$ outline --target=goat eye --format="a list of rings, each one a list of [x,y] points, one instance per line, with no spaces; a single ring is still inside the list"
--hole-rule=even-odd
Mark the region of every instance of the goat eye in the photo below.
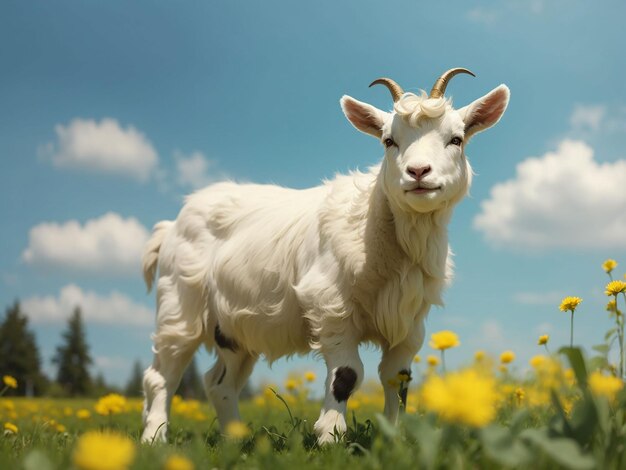
[[[462,139],[459,137],[455,137],[451,139],[450,144],[457,146],[460,146],[462,143]]]
[[[396,145],[396,144],[393,139],[389,138],[388,138],[384,140],[384,144],[386,148],[388,148],[392,146]]]

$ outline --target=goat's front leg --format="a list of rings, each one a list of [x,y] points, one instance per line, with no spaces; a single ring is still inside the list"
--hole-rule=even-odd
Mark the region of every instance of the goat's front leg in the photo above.
[[[319,418],[314,426],[318,439],[318,444],[325,444],[335,441],[335,432],[342,436],[347,429],[345,418],[347,401],[350,396],[359,386],[363,378],[363,365],[359,356],[357,343],[338,339],[335,341],[328,341],[333,345],[329,347],[322,347],[322,351],[327,367],[327,376],[325,386],[325,395],[324,404]]]
[[[423,321],[416,322],[404,341],[392,348],[383,350],[382,359],[379,366],[379,375],[383,387],[385,400],[384,411],[384,415],[391,423],[395,424],[398,416],[400,396],[399,395],[399,374],[406,374],[411,379],[411,368],[412,360],[423,344],[424,336],[424,330]],[[408,383],[404,386],[408,387]],[[406,401],[406,394],[404,397]]]

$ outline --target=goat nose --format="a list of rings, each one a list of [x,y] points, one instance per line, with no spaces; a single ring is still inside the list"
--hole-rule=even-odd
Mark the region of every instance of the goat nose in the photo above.
[[[414,179],[418,181],[431,172],[431,168],[429,164],[424,166],[416,167],[407,167],[406,172]]]

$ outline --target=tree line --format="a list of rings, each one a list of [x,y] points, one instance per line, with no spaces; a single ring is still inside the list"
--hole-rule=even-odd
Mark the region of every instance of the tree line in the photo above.
[[[35,336],[29,327],[27,315],[22,311],[19,300],[6,309],[4,317],[0,323],[0,376],[8,375],[14,377],[18,383],[17,389],[7,389],[7,394],[26,396],[82,397],[99,396],[112,392],[123,393],[128,396],[142,396],[143,367],[139,361],[135,361],[129,379],[124,387],[119,387],[108,384],[102,374],[94,376],[90,370],[94,362],[91,355],[82,314],[80,307],[75,307],[68,320],[52,360],[57,372],[54,377],[48,377],[42,370],[42,362]],[[186,398],[199,398],[203,397],[202,382],[194,359],[184,375],[177,393]]]

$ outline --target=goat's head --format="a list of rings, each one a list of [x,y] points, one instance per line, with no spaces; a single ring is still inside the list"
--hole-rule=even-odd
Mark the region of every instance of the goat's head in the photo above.
[[[347,96],[342,97],[341,106],[348,119],[357,129],[379,138],[385,149],[385,155],[381,169],[384,188],[388,198],[402,210],[416,212],[429,212],[454,205],[465,196],[471,183],[472,170],[465,156],[464,149],[471,136],[496,124],[508,105],[510,90],[504,85],[499,86],[483,97],[460,109],[454,109],[450,100],[444,97],[445,89],[449,80],[458,73],[471,73],[467,69],[450,69],[438,79],[429,95],[423,92],[419,95],[404,92],[400,86],[390,79],[378,79],[371,84],[384,84],[391,92],[394,102],[394,110],[388,113]]]

